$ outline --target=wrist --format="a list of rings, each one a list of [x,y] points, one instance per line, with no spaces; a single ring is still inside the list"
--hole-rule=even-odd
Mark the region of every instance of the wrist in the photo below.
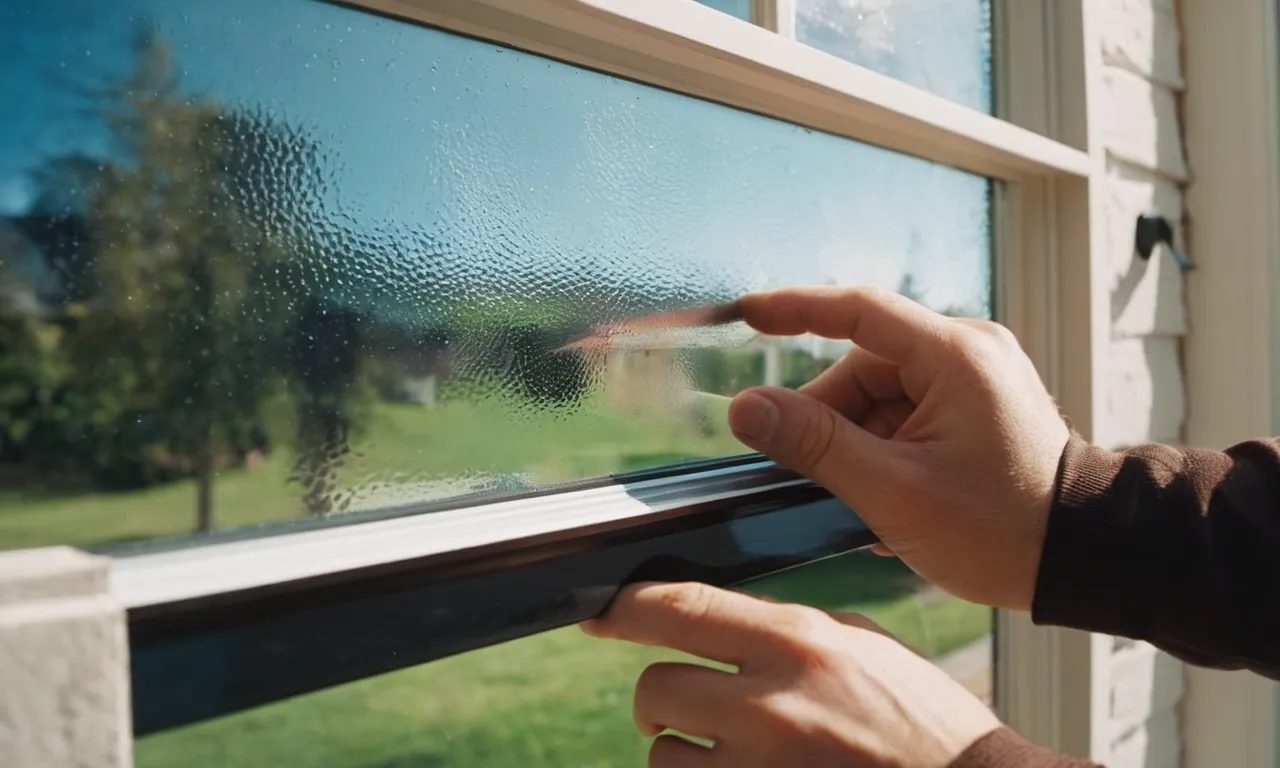
[[[1068,469],[1068,454],[1073,442],[1079,438],[1075,433],[1064,430],[1064,434],[1056,438],[1052,446],[1046,446],[1041,455],[1046,458],[1036,474],[1041,480],[1033,492],[1032,500],[1020,517],[1018,532],[1019,539],[1012,548],[1016,561],[1010,580],[1013,590],[1009,597],[1009,604],[1000,607],[1029,612],[1033,606],[1042,566],[1042,561],[1051,518],[1060,499]]]

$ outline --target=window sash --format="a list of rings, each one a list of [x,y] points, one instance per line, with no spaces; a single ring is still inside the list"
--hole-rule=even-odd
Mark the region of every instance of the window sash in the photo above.
[[[744,503],[763,496],[810,497],[816,486],[758,456],[707,463],[709,468],[681,465],[620,481],[602,480],[571,484],[568,489],[542,489],[507,499],[484,496],[477,502],[464,498],[437,504],[409,505],[368,515],[343,516],[305,531],[290,523],[270,527],[281,532],[232,531],[225,541],[209,543],[187,540],[142,543],[136,551],[116,554],[120,565],[112,575],[113,592],[127,609],[135,611],[268,588],[377,567],[460,557],[496,557],[552,539],[561,541],[602,531],[638,526],[723,504]]]
[[[1086,153],[1019,126],[953,102],[687,0],[351,0],[347,4],[483,39],[776,118],[1005,181],[1041,176],[1084,177],[1091,167]]]
[[[792,40],[796,39],[796,0],[753,0],[753,18],[755,23],[762,27],[778,34],[786,39]]]
[[[129,608],[136,733],[142,735],[571,623],[599,611],[620,584],[636,578],[692,578],[725,585],[874,542],[856,516],[809,483],[777,487],[761,480],[765,466],[732,467],[747,481],[740,492],[697,505],[695,483],[684,502],[592,523],[455,551],[367,559],[344,569],[301,555],[248,587],[209,576],[189,593],[161,588],[181,583],[180,571],[231,557],[235,541],[186,550],[200,562],[146,555],[118,559],[115,590]],[[1017,333],[1065,408],[1077,419],[1090,415],[1094,348],[1089,337],[1063,331],[1088,319],[1097,293],[1089,179],[1097,164],[1083,128],[1088,58],[1071,47],[1087,37],[1079,4],[1042,0],[996,0],[1000,118],[983,114],[794,42],[793,0],[756,0],[754,27],[684,0],[354,0],[347,4],[485,39],[1004,180],[996,205],[997,315]],[[1010,723],[1050,746],[1071,749],[1077,724],[1057,694],[1057,683],[1079,672],[1078,641],[1032,626],[1026,618],[999,612],[996,704]],[[770,556],[739,550],[711,563],[704,545],[748,534],[750,524],[789,533],[787,552]],[[264,563],[296,542],[320,540],[312,531],[265,539],[258,556]],[[403,631],[412,616],[472,616],[471,624],[421,625],[418,633]],[[385,521],[351,522],[334,528],[337,541],[387,526]],[[548,490],[535,499],[502,502],[530,506],[551,497],[558,504],[595,489]],[[497,619],[477,620],[478,597],[508,601]],[[289,649],[298,656],[263,654],[273,648]]]
[[[461,509],[470,534],[492,531],[495,535],[461,549],[450,547],[449,531],[460,519],[440,513],[173,552],[122,558],[113,565],[113,591],[128,609],[134,733],[139,736],[212,718],[579,622],[598,614],[622,585],[640,580],[694,581],[729,585],[872,544],[876,538],[850,510],[819,487],[765,462],[564,493],[553,497],[557,519],[578,517],[579,526],[536,529],[548,513],[547,496]]]
[[[1090,118],[1100,80],[1102,49],[1097,8],[1082,0],[993,0],[996,31],[996,103],[998,116],[1078,149],[1088,157],[1088,173],[1080,178],[1034,176],[1008,187],[997,208],[997,312],[1018,338],[1073,426],[1088,438],[1098,412],[1093,403],[1104,394],[1110,298],[1106,223],[1098,184],[1105,178],[1106,159],[1095,121]],[[997,610],[995,698],[1002,720],[1032,741],[1071,755],[1098,756],[1096,747],[1110,737],[1104,728],[1110,691],[1104,677],[1106,639],[1079,631],[1034,625],[1027,613]]]

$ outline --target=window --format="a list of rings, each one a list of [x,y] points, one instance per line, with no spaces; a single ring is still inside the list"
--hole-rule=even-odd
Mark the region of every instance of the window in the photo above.
[[[991,67],[991,5],[985,0],[795,0],[795,39],[810,46],[973,108],[988,112],[993,110]]]
[[[0,549],[70,542],[118,557],[113,588],[128,607],[139,764],[166,765],[194,753],[207,765],[327,743],[328,764],[481,763],[518,751],[521,761],[626,760],[624,692],[644,654],[589,643],[565,625],[596,613],[620,583],[640,577],[738,583],[787,599],[867,611],[935,657],[1000,706],[990,674],[992,613],[926,590],[899,564],[852,552],[874,540],[855,515],[813,485],[743,451],[723,423],[727,399],[748,385],[804,383],[844,351],[832,340],[759,338],[735,323],[619,334],[629,319],[725,302],[746,291],[792,284],[880,284],[953,314],[1036,319],[1036,273],[999,254],[1017,223],[1057,215],[1043,189],[1088,173],[1083,153],[991,116],[991,14],[985,3],[954,4],[969,26],[947,65],[917,55],[937,21],[902,1],[894,46],[869,59],[810,29],[817,4],[794,4],[798,44],[740,20],[778,29],[786,3],[709,3],[728,19],[685,0],[423,3],[229,0],[219,4],[61,0],[19,4],[0,28],[0,99],[25,110],[0,128],[0,363],[18,384],[0,392]],[[476,707],[439,720],[419,698],[424,686],[467,687]],[[484,718],[500,688],[523,708],[502,722]],[[537,727],[558,703],[576,708],[559,732]],[[355,717],[372,697],[398,711]],[[930,90],[911,89],[816,48]]]
[[[743,453],[723,422],[728,395],[765,380],[763,344],[742,327],[611,342],[617,351],[556,351],[598,328],[635,316],[726,301],[747,290],[803,283],[872,284],[909,290],[939,309],[990,315],[989,182],[970,174],[479,41],[317,2],[232,2],[205,9],[135,0],[126,14],[89,11],[74,29],[38,19],[64,1],[28,23],[55,39],[46,47],[29,34],[19,65],[33,80],[76,57],[64,87],[41,83],[7,147],[5,175],[27,198],[9,223],[37,280],[27,293],[46,329],[58,330],[56,359],[66,373],[42,408],[12,448],[36,476],[78,472],[88,487],[118,492],[46,499],[37,492],[0,526],[0,544],[101,543],[427,504],[475,494],[524,491],[611,474]],[[777,383],[799,385],[841,352],[839,345],[809,340],[777,350]],[[65,265],[39,245],[64,230],[83,234]],[[58,144],[31,150],[51,125],[62,131]],[[276,28],[306,31],[264,45]]]

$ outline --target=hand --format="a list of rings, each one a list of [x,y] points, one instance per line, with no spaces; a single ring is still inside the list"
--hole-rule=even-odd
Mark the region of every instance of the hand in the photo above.
[[[739,302],[746,321],[760,332],[781,335],[806,333],[852,340],[856,346],[847,356],[798,391],[761,387],[741,393],[730,406],[730,425],[741,442],[817,482],[854,509],[880,538],[879,553],[897,555],[920,575],[960,598],[1000,607],[1027,610],[1031,605],[1058,464],[1070,432],[1026,355],[1008,329],[988,321],[946,318],[902,296],[877,290],[804,288],[749,295]]]
[[[806,607],[780,604],[700,584],[644,584],[623,589],[603,617],[582,624],[585,631],[594,636],[667,647],[737,667],[736,673],[694,664],[658,662],[645,669],[636,686],[633,717],[642,734],[654,737],[668,729],[714,742],[709,748],[671,734],[657,737],[650,750],[652,768],[748,767],[759,766],[945,768],[978,740],[1001,725],[989,708],[946,674],[860,615],[829,613]]]

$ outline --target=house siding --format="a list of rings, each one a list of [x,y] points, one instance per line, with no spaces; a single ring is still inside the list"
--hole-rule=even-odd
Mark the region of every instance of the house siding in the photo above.
[[[1183,217],[1183,195],[1189,172],[1181,135],[1179,104],[1183,87],[1180,30],[1174,0],[1096,0],[1099,4],[1102,67],[1097,117],[1106,156],[1104,223],[1110,268],[1111,332],[1107,355],[1103,412],[1097,442],[1113,448],[1152,441],[1181,443],[1187,411],[1181,347],[1188,325],[1182,275],[1165,249],[1160,247],[1148,262],[1136,256],[1134,245],[1135,220],[1141,214],[1165,216],[1178,229]],[[1179,705],[1184,693],[1184,665],[1148,644],[1117,639],[1105,664],[1109,686],[1106,740],[1109,768],[1172,768],[1183,763]]]

